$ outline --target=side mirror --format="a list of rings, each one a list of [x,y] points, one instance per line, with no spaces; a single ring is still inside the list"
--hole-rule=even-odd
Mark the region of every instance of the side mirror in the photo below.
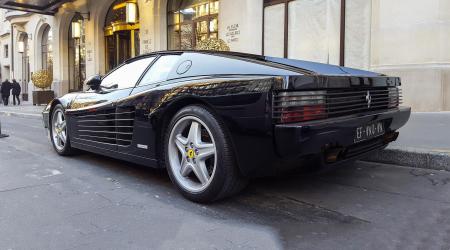
[[[94,90],[98,90],[100,87],[102,80],[102,79],[101,75],[94,75],[85,81],[85,83],[90,89]]]

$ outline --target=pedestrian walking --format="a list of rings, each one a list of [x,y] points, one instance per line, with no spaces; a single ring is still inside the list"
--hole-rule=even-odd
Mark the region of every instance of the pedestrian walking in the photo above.
[[[9,81],[8,78],[7,80],[3,82],[0,89],[0,94],[1,92],[3,102],[5,106],[8,106],[9,102],[9,98],[11,94],[11,89],[12,85]]]
[[[13,105],[16,105],[16,98],[17,100],[17,105],[20,105],[20,99],[19,97],[21,93],[21,87],[19,83],[14,79],[13,78],[12,89],[13,101]]]

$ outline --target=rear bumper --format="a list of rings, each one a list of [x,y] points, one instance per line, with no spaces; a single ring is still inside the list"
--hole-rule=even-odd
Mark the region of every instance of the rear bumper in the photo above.
[[[410,117],[411,109],[406,107],[401,107],[397,109],[382,112],[378,112],[357,117],[346,117],[327,120],[293,124],[279,125],[275,126],[275,147],[279,156],[286,160],[292,159],[292,161],[314,155],[321,155],[323,160],[327,153],[334,150],[338,150],[345,153],[342,158],[332,162],[335,163],[350,159],[355,159],[371,151],[385,147],[391,141],[396,139],[396,131],[407,123]],[[376,121],[380,121],[384,122],[386,135],[393,136],[389,138],[383,137],[376,138],[366,142],[355,144],[354,139],[356,128]]]

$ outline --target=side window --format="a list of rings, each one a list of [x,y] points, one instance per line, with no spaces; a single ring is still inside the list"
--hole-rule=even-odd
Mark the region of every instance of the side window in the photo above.
[[[168,56],[163,56],[156,61],[142,79],[139,84],[141,86],[147,85],[167,80],[168,77],[170,73],[175,66],[178,62],[180,58],[180,56],[176,55],[166,55]]]
[[[102,81],[101,86],[105,88],[118,89],[124,89],[134,87],[139,79],[142,75],[145,70],[156,57],[150,57],[148,58],[140,59],[123,65],[119,68],[115,70],[104,78]]]

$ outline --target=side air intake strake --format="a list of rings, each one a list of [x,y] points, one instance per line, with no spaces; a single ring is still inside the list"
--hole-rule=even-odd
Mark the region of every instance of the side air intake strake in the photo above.
[[[115,109],[108,111],[100,111],[97,113],[92,114],[92,112],[75,116],[76,122],[76,136],[78,140],[94,142],[105,144],[109,144],[121,146],[130,146],[132,142],[134,123],[134,118],[135,114],[134,110],[122,110],[117,113]]]

